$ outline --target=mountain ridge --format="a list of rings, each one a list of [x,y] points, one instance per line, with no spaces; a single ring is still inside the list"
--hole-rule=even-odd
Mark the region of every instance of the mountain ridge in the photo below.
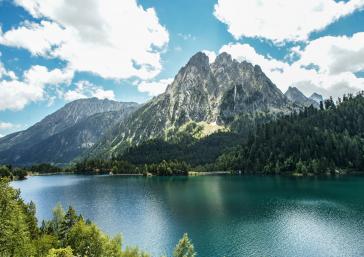
[[[269,113],[273,115],[279,113],[288,113],[298,107],[291,104],[287,98],[265,74],[258,65],[253,65],[247,62],[238,62],[226,53],[222,53],[216,58],[214,63],[210,64],[206,54],[198,52],[179,70],[172,83],[168,85],[165,92],[146,103],[103,139],[90,151],[89,156],[94,156],[100,154],[105,157],[111,157],[114,152],[122,151],[131,146],[153,138],[168,138],[185,124],[193,123],[200,127],[204,122],[217,131],[222,128],[228,129],[230,124],[242,113],[256,114],[261,113]]]
[[[311,97],[307,97],[296,87],[290,86],[286,92],[285,91],[285,96],[291,101],[296,104],[300,105],[304,107],[308,107],[312,105],[313,107],[318,108],[319,108],[319,105],[320,101],[317,101],[312,98],[316,98],[317,99],[321,96],[316,93],[312,94]]]
[[[124,117],[130,112],[137,108],[140,105],[130,102],[125,103],[109,100],[100,100],[96,98],[91,98],[87,99],[80,99],[69,103],[57,111],[49,115],[26,130],[11,134],[0,139],[0,162],[14,164],[19,163],[23,164],[34,163],[34,158],[39,162],[58,162],[62,159],[62,162],[69,162],[74,158],[69,157],[64,159],[61,155],[57,154],[57,149],[63,146],[69,150],[79,154],[83,151],[81,147],[74,145],[74,141],[79,142],[82,146],[87,140],[91,140],[93,144],[101,138],[107,130],[107,126],[112,126],[116,123],[121,122]],[[62,136],[62,133],[67,133],[74,128],[75,131],[74,137],[67,138]],[[88,122],[89,126],[81,128],[76,126],[88,120],[90,118],[93,122]],[[55,156],[50,158],[44,158],[48,155],[44,153],[48,150],[49,152],[48,156]],[[79,149],[68,149],[67,145]],[[54,142],[49,140],[53,138],[53,139],[59,139]],[[84,139],[80,138],[82,134]],[[51,144],[54,147],[50,148]],[[100,123],[102,120],[104,124]],[[84,148],[89,148],[90,146]]]

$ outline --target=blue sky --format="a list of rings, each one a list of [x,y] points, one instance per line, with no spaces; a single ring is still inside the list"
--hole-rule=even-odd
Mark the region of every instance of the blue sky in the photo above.
[[[224,50],[240,61],[245,60],[261,66],[263,70],[283,92],[290,86],[296,86],[307,95],[317,91],[327,97],[331,95],[336,97],[346,92],[355,92],[364,89],[364,0],[339,1],[329,0],[299,0],[295,1],[275,0],[177,0],[122,0],[61,0],[57,1],[37,0],[0,0],[0,136],[28,127],[72,100],[87,97],[109,98],[121,101],[145,102],[161,92],[193,54],[199,51],[206,51],[212,63],[215,55]]]

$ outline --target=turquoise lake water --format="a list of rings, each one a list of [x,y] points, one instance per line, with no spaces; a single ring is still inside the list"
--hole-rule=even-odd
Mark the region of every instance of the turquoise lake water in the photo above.
[[[106,232],[110,234],[122,233],[126,245],[137,245],[157,256],[165,253],[171,256],[172,249],[184,232],[188,232],[200,257],[273,256],[346,256],[364,256],[364,177],[322,178],[301,178],[248,176],[236,177],[225,176],[152,178],[115,176],[72,176],[72,175],[32,177],[24,181],[11,182],[13,186],[21,189],[23,199],[36,202],[38,220],[51,218],[51,209],[60,201],[65,208],[70,204],[85,217],[91,219]]]

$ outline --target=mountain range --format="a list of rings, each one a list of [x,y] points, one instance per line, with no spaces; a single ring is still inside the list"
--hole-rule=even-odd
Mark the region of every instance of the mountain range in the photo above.
[[[310,97],[306,97],[298,88],[294,87],[288,87],[290,88],[286,91],[285,95],[290,101],[299,105],[302,106],[308,107],[312,105],[313,106],[316,108],[319,108],[320,102],[324,101],[323,100],[323,97],[320,95],[316,93],[313,93]]]
[[[0,139],[0,163],[20,164],[24,165],[43,162],[48,162],[60,164],[69,162],[89,149],[105,135],[110,128],[119,123],[129,114],[137,109],[139,105],[135,103],[123,103],[115,101],[105,100],[100,100],[95,97],[90,99],[83,99],[74,101],[65,105],[65,106],[24,131],[17,132],[4,137]]]
[[[273,117],[280,114],[285,114],[312,105],[317,108],[322,97],[314,93],[309,99],[296,88],[291,87],[284,95],[264,73],[258,65],[253,65],[245,61],[241,62],[236,61],[228,53],[221,53],[212,64],[204,53],[200,52],[192,57],[185,66],[181,68],[171,84],[167,88],[165,92],[142,105],[105,100],[99,100],[95,98],[78,100],[70,103],[28,129],[7,136],[0,139],[0,163],[5,163],[27,165],[35,163],[48,162],[58,164],[64,164],[81,157],[99,157],[108,158],[133,146],[154,138],[169,140],[181,133],[188,133],[194,136],[201,138],[219,131],[229,131],[234,130],[233,124],[245,122],[240,118],[247,115],[253,119],[260,115]]]

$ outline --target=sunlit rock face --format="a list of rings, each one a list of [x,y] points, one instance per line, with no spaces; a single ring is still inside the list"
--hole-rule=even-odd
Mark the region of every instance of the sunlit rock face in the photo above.
[[[184,67],[182,67],[164,93],[154,98],[113,129],[113,131],[91,150],[91,154],[100,152],[109,155],[113,152],[121,150],[132,144],[136,144],[152,138],[161,137],[168,137],[185,124],[191,122],[207,124],[225,128],[229,128],[229,124],[241,113],[287,113],[293,110],[294,106],[263,72],[259,66],[255,66],[247,62],[239,62],[235,60],[227,53],[222,53],[210,65],[208,56],[200,52],[192,57]]]

